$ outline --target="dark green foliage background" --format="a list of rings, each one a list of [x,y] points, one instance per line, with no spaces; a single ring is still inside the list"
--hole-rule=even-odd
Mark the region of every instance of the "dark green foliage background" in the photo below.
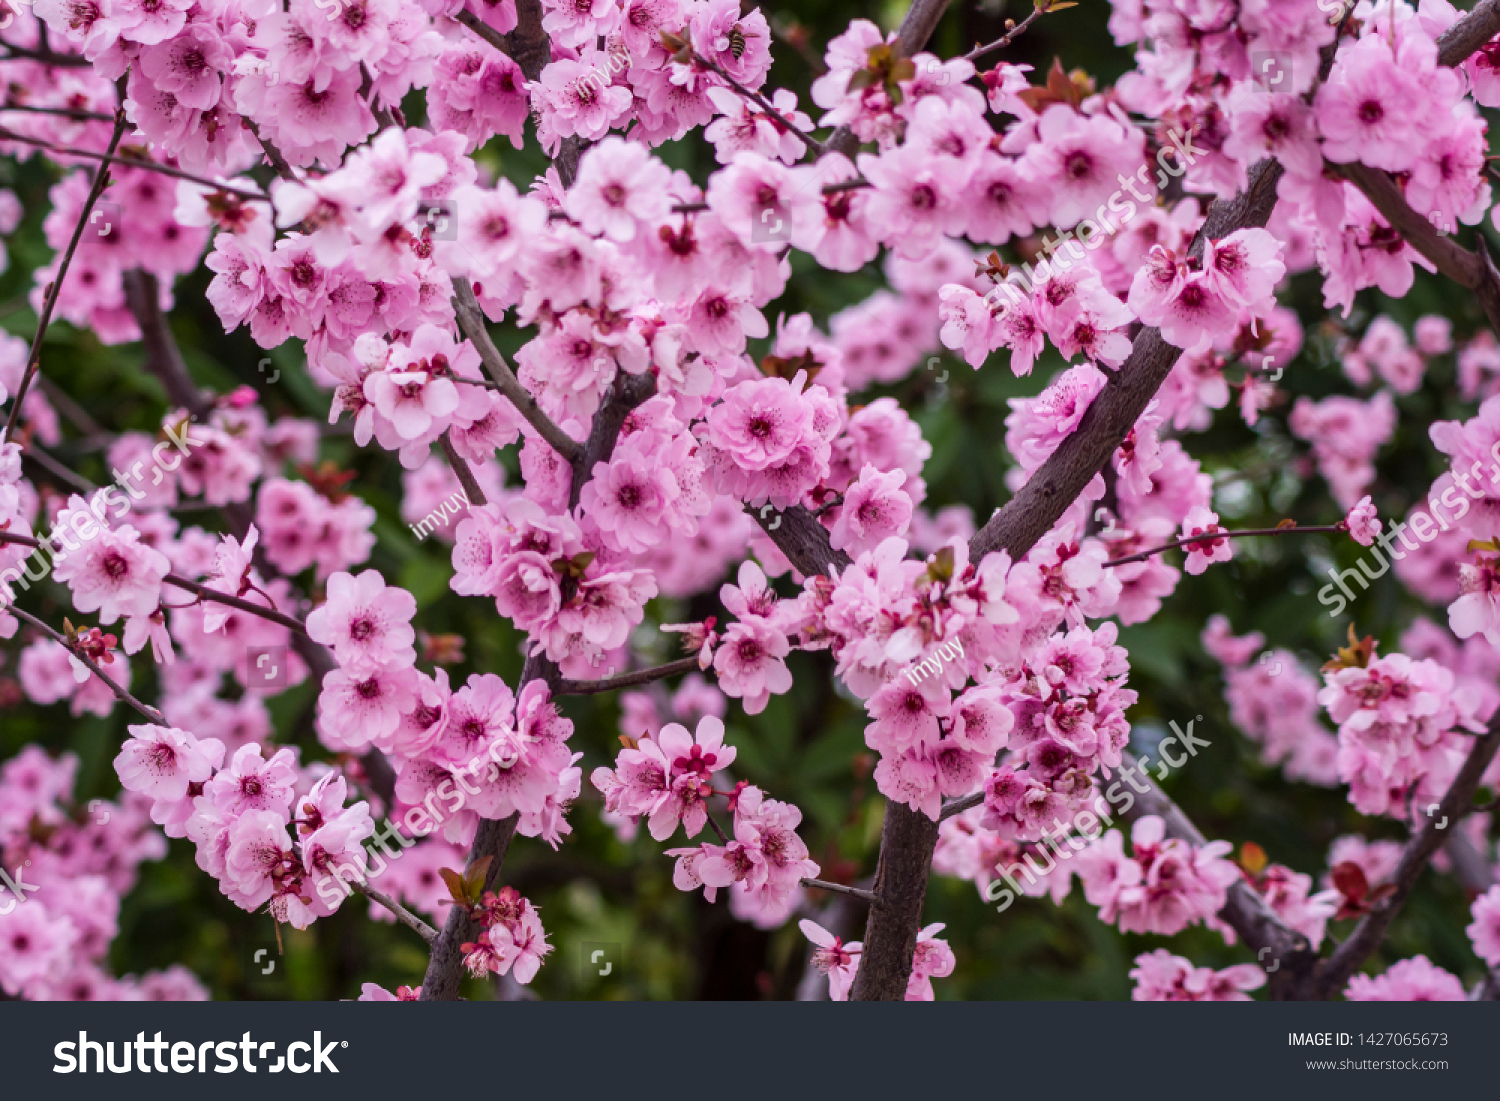
[[[1197,732],[1213,744],[1165,785],[1210,838],[1259,842],[1275,862],[1320,875],[1330,841],[1344,832],[1400,838],[1399,826],[1356,815],[1342,793],[1285,782],[1228,723],[1219,671],[1197,642],[1208,614],[1223,611],[1240,633],[1256,628],[1315,665],[1343,638],[1347,619],[1332,620],[1313,596],[1328,565],[1350,566],[1357,548],[1348,540],[1311,536],[1242,544],[1234,562],[1184,580],[1153,621],[1123,631],[1140,702],[1130,715],[1139,736],[1202,714]],[[512,848],[504,877],[539,905],[555,952],[532,987],[543,998],[789,997],[795,991],[809,947],[792,924],[768,934],[734,922],[726,910],[672,888],[671,862],[645,833],[626,846],[599,822],[597,797],[589,784],[570,817],[575,832],[558,852],[524,838]],[[276,945],[270,917],[240,912],[195,865],[190,843],[174,840],[167,860],[144,866],[140,885],[125,901],[110,963],[117,975],[184,962],[221,998],[351,999],[364,981],[419,984],[427,959],[420,940],[403,928],[370,921],[357,904],[301,933],[284,929],[286,953],[272,976],[262,976],[253,953]],[[1127,999],[1133,956],[1161,945],[1213,967],[1248,961],[1251,954],[1200,928],[1174,939],[1123,935],[1101,924],[1076,888],[1063,906],[1023,899],[998,916],[969,883],[934,877],[925,920],[943,921],[959,962],[955,976],[935,983],[940,999]],[[732,705],[729,738],[740,750],[736,773],[804,809],[804,836],[827,874],[857,876],[873,872],[883,805],[870,780],[862,709],[834,688],[827,654],[793,656],[794,690],[751,718]],[[945,356],[951,382],[942,396],[925,370],[888,389],[923,426],[934,453],[925,470],[932,508],[965,502],[981,520],[1005,501],[1003,427],[1009,398],[1036,392],[1059,365],[1054,353],[1029,380],[1013,379],[999,354],[979,372]],[[519,637],[484,600],[458,598],[446,588],[451,565],[437,540],[419,545],[399,518],[400,470],[395,456],[332,434],[323,456],[359,472],[353,487],[380,513],[371,565],[419,598],[418,626],[466,638],[466,664],[452,670],[458,683],[472,671],[496,671],[513,684],[520,670]],[[1284,406],[1251,432],[1231,409],[1183,443],[1216,477],[1249,471],[1250,490],[1235,526],[1330,523],[1340,515],[1320,479],[1301,480],[1291,460],[1307,450],[1286,432]],[[243,382],[257,388],[269,413],[326,419],[327,398],[306,378],[297,341],[263,353],[243,330],[227,337],[203,295],[209,273],[202,269],[178,283],[172,324],[195,378],[224,392]],[[43,371],[110,429],[155,429],[166,399],[135,346],[109,348],[59,323],[48,332]],[[111,766],[131,716],[72,719],[65,708],[23,704],[0,712],[0,758],[32,742],[81,757],[77,805],[119,791]],[[1398,436],[1380,454],[1375,498],[1382,516],[1402,516],[1442,468],[1425,434],[1431,420],[1472,414],[1457,400],[1451,356],[1407,399]],[[1466,939],[1467,903],[1453,880],[1428,873],[1372,968],[1420,951],[1472,983],[1481,972]],[[1041,19],[1005,56],[1045,70],[1055,56],[1108,84],[1130,65],[1130,55],[1111,44],[1102,0],[1083,0],[1080,6]],[[57,169],[37,162],[0,165],[29,213],[10,241],[11,268],[0,279],[3,325],[29,339],[36,321],[25,301],[34,269],[50,257],[39,228]],[[1318,277],[1303,275],[1283,299],[1299,312],[1310,339],[1281,385],[1312,397],[1352,392],[1331,354]],[[877,266],[849,277],[830,277],[799,252],[782,310],[810,310],[819,323],[883,285]],[[1350,327],[1388,311],[1407,327],[1423,312],[1447,312],[1461,338],[1483,323],[1476,304],[1420,271],[1415,292],[1399,303],[1365,291]],[[1029,10],[1011,0],[950,10],[931,45],[945,57],[993,39]],[[904,4],[869,9],[830,0],[770,7],[779,27],[794,19],[808,31],[815,53],[856,16],[897,24]],[[585,774],[615,754],[619,705],[609,696],[566,700]],[[1360,627],[1393,650],[1400,631],[1423,609],[1387,574],[1352,608]],[[310,732],[315,688],[309,683],[271,702],[279,740],[300,744],[307,759],[326,755]],[[796,89],[805,108],[812,69],[794,48],[778,41],[772,83]],[[534,146],[518,155],[503,141],[483,155],[523,187],[546,164]],[[711,150],[697,138],[658,152],[702,182],[714,167]],[[584,979],[584,942],[619,944],[625,957],[608,979]],[[658,601],[647,622],[671,622],[715,613],[716,595],[686,603]],[[80,452],[72,429],[57,455],[96,482],[109,478],[98,452]],[[49,585],[22,604],[56,625],[69,610],[61,590]],[[495,334],[508,353],[525,339],[508,325]],[[267,354],[282,371],[274,387],[256,365]],[[13,674],[21,640],[10,641],[0,675]],[[146,661],[136,661],[136,686],[154,691]],[[492,998],[492,985],[470,981],[467,997]],[[421,120],[421,96],[413,96],[406,117]],[[664,637],[657,657],[675,657]],[[845,936],[862,935],[862,915]]]

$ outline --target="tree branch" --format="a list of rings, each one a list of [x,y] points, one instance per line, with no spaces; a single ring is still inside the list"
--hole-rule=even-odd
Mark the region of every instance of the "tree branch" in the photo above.
[[[112,145],[111,151],[103,154],[83,149],[59,146],[46,141],[17,133],[0,126],[0,141],[13,141],[43,149],[57,157],[73,157],[91,160],[104,164],[115,164],[142,169],[175,178],[182,179],[253,201],[271,202],[267,193],[251,191],[216,181],[152,160],[141,154],[114,155]],[[0,107],[0,115],[9,110],[25,110],[17,107]]]
[[[108,165],[102,163],[96,168],[91,187],[81,210],[70,241],[59,262],[58,269],[46,292],[41,313],[21,381],[12,399],[13,404],[5,427],[5,439],[13,439],[23,403],[32,381],[39,369],[42,344],[69,268],[85,227],[90,222],[91,212],[110,180]],[[115,125],[106,156],[111,156],[119,144],[127,123],[123,110],[116,114]]]
[[[1228,530],[1206,535],[1189,536],[1157,547],[1106,561],[1100,564],[1107,567],[1128,564],[1145,560],[1155,555],[1166,551],[1221,539],[1294,534],[1314,534],[1340,532],[1346,530],[1338,525],[1325,525],[1321,526]]]
[[[14,45],[8,42],[0,42],[0,46],[8,52],[5,56],[0,57],[0,61],[21,60],[35,61],[51,66],[69,68],[93,68],[93,63],[80,55],[55,53],[49,50],[36,50]]]
[[[832,549],[829,539],[829,533],[807,508],[801,505],[796,505],[777,513],[764,506],[760,509],[750,508],[746,510],[794,567],[805,576],[826,575],[830,565],[841,571],[852,564],[852,559],[844,551]]]
[[[433,942],[429,964],[424,977],[420,998],[424,1001],[457,1001],[462,979],[463,960],[462,943],[475,941],[479,928],[463,905],[454,904],[441,932]],[[486,871],[483,890],[495,890],[505,857],[519,821],[519,813],[501,820],[481,819],[470,852],[469,867],[485,856],[494,856]]]
[[[1242,878],[1230,887],[1227,902],[1220,914],[1257,955],[1258,962],[1270,972],[1272,998],[1288,997],[1293,976],[1306,975],[1316,962],[1316,956],[1306,938],[1292,930],[1274,913],[1261,895]],[[1122,769],[1139,776],[1147,790],[1142,794],[1134,781],[1130,785],[1136,800],[1119,816],[1124,822],[1133,823],[1141,817],[1155,815],[1163,820],[1166,835],[1184,840],[1196,847],[1207,844],[1206,838],[1131,755],[1122,754]]]
[[[842,884],[811,878],[804,878],[800,880],[802,886],[846,895],[866,902],[875,907],[882,905],[882,899],[874,892]]]
[[[1014,561],[1022,557],[1053,525],[1110,459],[1182,354],[1182,350],[1165,342],[1156,327],[1146,327],[1136,336],[1131,354],[1117,372],[1110,373],[1105,389],[1095,398],[1079,424],[1015,496],[986,523],[970,542],[971,561],[977,562],[993,551],[1005,549]],[[1205,240],[1221,238],[1242,227],[1264,227],[1276,202],[1276,185],[1284,169],[1274,159],[1266,159],[1252,167],[1246,191],[1232,200],[1215,201],[1189,252],[1201,256]]]
[[[509,55],[505,36],[496,31],[475,14],[464,7],[456,14],[452,18],[467,28],[501,53]]]
[[[351,882],[340,880],[353,889],[363,894],[371,900],[387,909],[402,923],[413,929],[429,944],[433,943],[439,936],[438,932],[389,896],[363,882]]]
[[[1405,846],[1391,881],[1395,889],[1390,895],[1378,902],[1328,960],[1305,982],[1306,997],[1326,999],[1337,993],[1379,945],[1430,859],[1472,807],[1472,800],[1484,773],[1500,748],[1500,710],[1490,720],[1484,735],[1477,740],[1446,794],[1415,836]]]
[[[297,175],[283,155],[273,143],[262,135],[257,125],[250,118],[244,118],[243,123],[251,132],[261,146],[266,159],[280,178],[293,182],[299,182]]]
[[[1484,244],[1482,236],[1477,238],[1479,251],[1469,252],[1439,230],[1434,224],[1410,207],[1394,181],[1384,172],[1356,163],[1328,166],[1353,183],[1412,248],[1435,265],[1439,272],[1463,287],[1475,293],[1493,330],[1500,334],[1500,278]]]
[[[666,664],[598,680],[584,681],[565,679],[559,680],[555,690],[558,695],[591,695],[649,683],[679,674],[698,671],[699,662],[697,657],[688,657]]]
[[[1473,9],[1437,38],[1438,64],[1449,67],[1455,67],[1463,62],[1500,31],[1500,0],[1481,0]]]
[[[825,147],[809,134],[795,126],[762,94],[747,88],[734,79],[717,63],[695,52],[693,56],[694,63],[712,72],[725,82],[731,90],[759,108],[805,144],[805,149],[813,153],[815,157],[821,157],[826,151]]]
[[[949,0],[913,0],[897,32],[903,56],[910,58],[923,49],[947,9]],[[848,126],[840,126],[824,144],[825,151],[836,151],[852,158],[859,145],[859,139]]]
[[[584,445],[582,454],[574,465],[569,504],[570,509],[577,507],[583,486],[589,481],[597,464],[608,460],[612,454],[620,432],[628,414],[655,394],[656,380],[649,372],[636,376],[620,370],[616,375],[604,401],[594,416],[590,433]]]
[[[161,310],[159,284],[155,275],[140,268],[133,268],[122,275],[127,302],[142,332],[142,342],[146,352],[147,366],[161,382],[171,403],[188,411],[199,423],[207,423],[215,405],[193,381]]]
[[[986,54],[1005,48],[1028,29],[1031,24],[1042,15],[1043,8],[1036,7],[1018,24],[1014,26],[1001,38],[989,44],[977,47],[964,56],[965,60],[975,62]]]
[[[477,481],[473,472],[466,460],[458,454],[451,440],[449,432],[445,431],[440,438],[439,442],[444,455],[461,484],[470,504],[481,507],[488,503],[487,498]]]
[[[489,336],[486,319],[467,278],[455,278],[452,282],[454,289],[452,302],[460,329],[478,351],[485,369],[498,388],[544,441],[575,468],[583,453],[582,446],[555,424],[530,393],[523,386]]]
[[[106,674],[90,657],[74,648],[64,636],[36,617],[11,604],[5,606],[7,611],[40,630],[65,648],[71,655],[82,663],[110,689],[117,699],[133,708],[154,724],[165,727],[169,725],[160,712],[140,701]]]

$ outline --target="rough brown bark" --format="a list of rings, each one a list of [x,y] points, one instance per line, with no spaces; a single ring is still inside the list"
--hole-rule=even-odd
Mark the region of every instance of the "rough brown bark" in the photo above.
[[[1306,979],[1298,995],[1308,999],[1326,999],[1338,993],[1384,938],[1389,927],[1433,855],[1470,811],[1482,776],[1500,748],[1500,710],[1492,717],[1484,734],[1478,738],[1448,791],[1413,839],[1405,846],[1392,879],[1395,891],[1375,905],[1328,960]]]
[[[874,888],[883,905],[870,907],[859,969],[849,995],[851,1000],[903,1001],[912,967],[912,960],[923,909],[932,860],[938,836],[939,823],[901,803],[887,803]]]

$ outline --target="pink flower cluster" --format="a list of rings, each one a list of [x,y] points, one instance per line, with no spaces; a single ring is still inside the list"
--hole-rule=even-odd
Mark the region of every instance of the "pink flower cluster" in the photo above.
[[[521,984],[529,984],[538,972],[545,957],[554,948],[545,942],[545,934],[536,908],[512,887],[506,886],[498,892],[486,892],[474,912],[482,928],[476,941],[463,943],[464,963],[472,976],[481,977],[491,973],[501,975],[509,973]]]
[[[1484,724],[1476,717],[1477,694],[1455,685],[1454,673],[1429,659],[1414,660],[1403,653],[1369,657],[1365,665],[1352,664],[1328,672],[1317,699],[1338,726],[1338,768],[1340,780],[1350,786],[1350,800],[1362,814],[1405,816],[1409,800],[1422,806],[1442,799],[1473,743],[1461,731],[1482,732]]]
[[[1449,972],[1433,964],[1422,954],[1410,959],[1399,961],[1379,976],[1354,975],[1343,993],[1347,1000],[1401,1002],[1424,1001],[1464,1001],[1469,999],[1460,980]]]
[[[92,800],[86,809],[73,803],[78,759],[69,753],[55,758],[30,745],[0,767],[0,847],[14,891],[0,892],[0,990],[10,997],[58,1001],[206,1000],[209,994],[187,969],[176,964],[165,971],[115,978],[104,969],[111,944],[118,933],[121,898],[133,889],[141,862],[166,856],[166,843],[147,817],[148,800],[128,793],[115,801]]]
[[[1121,764],[1130,729],[1123,712],[1135,702],[1136,692],[1125,687],[1128,674],[1127,652],[1115,643],[1119,629],[1107,622],[1094,631],[1084,626],[1049,638],[998,691],[998,699],[1015,723],[1009,739],[1010,757],[984,781],[984,826],[1009,839],[1034,841],[1064,826],[1095,799],[1094,774],[1102,769],[1106,776]]]
[[[1197,847],[1178,839],[1165,837],[1162,819],[1148,815],[1135,821],[1131,835],[1132,855],[1124,855],[1121,832],[1112,829],[1079,855],[1076,870],[1089,903],[1099,908],[1099,918],[1125,932],[1175,934],[1190,925],[1212,919],[1226,903],[1228,887],[1238,880],[1241,872],[1224,856],[1232,849],[1228,842],[1216,841]]]
[[[873,721],[866,731],[866,743],[882,755],[875,776],[881,792],[937,819],[942,796],[969,794],[982,782],[985,768],[1005,744],[1013,720],[991,688],[963,689],[973,672],[1016,649],[1005,629],[1021,617],[1006,600],[1008,555],[988,555],[977,567],[967,561],[967,544],[957,538],[923,562],[906,558],[907,543],[893,537],[859,556],[838,578],[808,578],[799,603],[799,632],[806,648],[831,648],[841,675],[855,692],[868,697],[867,708]],[[908,662],[929,660],[942,671],[919,681],[905,669]],[[947,663],[931,656],[940,649],[959,658]]]
[[[729,888],[739,903],[736,909],[740,916],[771,926],[783,924],[801,900],[801,879],[817,876],[820,866],[809,858],[807,847],[795,831],[803,816],[797,807],[766,797],[758,788],[740,783],[729,802],[734,816],[732,835],[720,846],[707,841],[697,846],[667,850],[667,855],[677,857],[673,880],[678,889],[690,892],[702,887],[709,902],[715,901],[718,889]],[[678,757],[672,764],[691,769],[698,757]],[[696,834],[683,816],[691,837]]]
[[[599,766],[591,776],[591,783],[605,795],[606,811],[635,819],[646,818],[652,838],[663,842],[674,834],[680,822],[690,839],[703,830],[708,818],[707,799],[716,793],[711,785],[714,774],[730,766],[738,755],[734,747],[723,744],[724,726],[720,718],[710,715],[701,718],[694,734],[674,722],[624,748],[617,757],[615,770]]]
[[[830,998],[834,1001],[846,1001],[858,970],[863,945],[857,941],[845,943],[812,920],[804,919],[799,922],[799,930],[816,947],[811,959],[812,966],[828,977]],[[905,994],[905,1001],[934,1001],[932,978],[950,976],[957,962],[947,942],[936,936],[946,927],[943,923],[935,923],[919,930],[913,953],[912,968]]]
[[[1132,992],[1132,1000],[1140,1001],[1250,1001],[1249,992],[1266,985],[1265,971],[1253,964],[1239,964],[1217,971],[1210,968],[1195,967],[1192,962],[1163,948],[1135,957],[1135,967],[1129,974],[1136,984]]]
[[[266,759],[259,744],[242,745],[225,764],[223,742],[171,727],[139,725],[129,727],[132,736],[114,762],[123,787],[151,799],[150,817],[171,837],[186,837],[196,842],[198,866],[218,880],[223,893],[243,909],[253,912],[268,904],[274,919],[302,928],[335,910],[344,895],[327,889],[326,880],[362,881],[366,862],[362,842],[375,831],[367,803],[360,801],[346,807],[347,785],[343,776],[322,766],[299,769],[294,748],[282,748]]]
[[[1261,759],[1268,765],[1281,765],[1288,778],[1330,787],[1338,782],[1337,762],[1338,740],[1319,722],[1318,679],[1302,667],[1294,654],[1284,650],[1263,651],[1264,637],[1257,631],[1241,637],[1233,636],[1226,616],[1211,616],[1202,636],[1205,649],[1225,666],[1225,697],[1233,724],[1261,747]]]

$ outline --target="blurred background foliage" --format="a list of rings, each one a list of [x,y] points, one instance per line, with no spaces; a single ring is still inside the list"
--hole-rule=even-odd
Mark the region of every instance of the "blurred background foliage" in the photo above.
[[[1195,732],[1213,744],[1163,785],[1209,837],[1263,845],[1270,860],[1319,877],[1332,839],[1346,832],[1400,839],[1400,825],[1357,815],[1343,793],[1285,781],[1228,722],[1219,669],[1197,641],[1209,613],[1226,613],[1238,634],[1257,629],[1316,668],[1343,639],[1349,617],[1331,618],[1313,596],[1331,565],[1352,566],[1358,549],[1350,540],[1310,536],[1241,542],[1235,560],[1183,581],[1154,620],[1122,631],[1140,701],[1131,712],[1136,752],[1152,747],[1170,721],[1203,717]],[[672,862],[644,832],[627,845],[599,820],[600,801],[587,780],[559,852],[532,838],[513,845],[503,877],[539,905],[554,951],[531,988],[544,999],[786,998],[794,995],[810,948],[793,924],[765,933],[671,885]],[[183,962],[221,999],[356,998],[362,982],[417,985],[426,966],[425,946],[405,928],[371,920],[358,900],[304,932],[283,929],[283,957],[269,915],[239,911],[195,865],[191,843],[178,840],[125,900],[109,964],[118,975]],[[1248,952],[1199,927],[1175,938],[1123,935],[1101,923],[1076,886],[1063,905],[1023,898],[998,916],[969,883],[934,876],[924,921],[945,923],[959,967],[934,985],[941,999],[1128,999],[1133,957],[1163,945],[1208,967],[1247,961]],[[861,707],[834,684],[827,654],[793,654],[794,690],[751,717],[731,703],[728,738],[740,751],[735,773],[804,810],[803,836],[828,877],[851,881],[873,874],[884,802],[873,789]],[[930,509],[966,503],[980,522],[1005,501],[1007,399],[1036,393],[1062,364],[1051,355],[1028,379],[1014,379],[999,354],[977,373],[953,357],[858,399],[893,394],[920,423],[934,450],[925,470]],[[353,487],[380,515],[371,565],[418,596],[418,627],[466,639],[466,663],[449,670],[457,684],[472,671],[496,672],[514,684],[521,668],[520,636],[484,601],[451,594],[446,544],[418,542],[400,519],[401,471],[394,453],[354,446],[346,423],[325,436],[322,457],[358,473]],[[1308,450],[1286,431],[1287,402],[1250,431],[1231,407],[1183,443],[1216,478],[1218,510],[1231,526],[1331,523],[1341,515],[1322,481],[1296,460]],[[171,323],[195,379],[224,393],[243,383],[256,388],[270,417],[288,414],[326,421],[328,398],[306,377],[297,340],[265,353],[242,330],[227,336],[204,296],[208,271],[179,281]],[[43,374],[110,430],[157,428],[166,398],[135,345],[109,348],[59,322],[48,331]],[[1421,391],[1398,400],[1402,427],[1380,454],[1374,496],[1381,516],[1403,516],[1442,468],[1424,430],[1432,420],[1473,414],[1457,399],[1451,355],[1429,371]],[[70,717],[66,707],[11,703],[0,710],[0,757],[33,742],[80,756],[77,804],[118,792],[111,764],[132,717],[121,707],[108,719]],[[872,9],[838,0],[763,5],[778,35],[771,84],[795,89],[804,110],[825,42],[859,17],[894,28],[907,6],[899,0]],[[1451,878],[1428,874],[1370,969],[1421,951],[1471,984],[1480,973],[1465,936],[1467,901]],[[1103,0],[1086,1],[1040,20],[1001,57],[1045,71],[1055,56],[1107,85],[1130,66],[1130,54],[1111,43]],[[50,258],[40,231],[56,166],[0,161],[0,184],[15,188],[27,212],[0,283],[0,325],[29,339],[31,272]],[[1298,276],[1282,300],[1298,311],[1309,339],[1280,384],[1294,396],[1352,392],[1337,362],[1317,275]],[[1365,290],[1352,317],[1332,323],[1355,333],[1382,311],[1409,327],[1424,312],[1450,315],[1461,340],[1483,325],[1477,304],[1419,270],[1415,291],[1399,302]],[[782,312],[810,311],[819,324],[884,285],[878,263],[852,276],[831,277],[798,253]],[[928,48],[947,57],[996,38],[1030,9],[1012,0],[953,6]],[[1387,653],[1415,615],[1430,614],[1388,573],[1351,607],[1361,633],[1373,633]],[[619,702],[607,696],[566,699],[585,776],[618,751]],[[305,761],[329,756],[311,734],[312,682],[270,701],[279,741],[301,745]],[[689,602],[655,601],[638,636],[647,656],[665,661],[678,655],[654,626],[718,613],[714,590]],[[480,158],[524,188],[547,164],[534,143],[520,154],[492,142]],[[702,183],[714,166],[711,149],[697,136],[657,152]],[[56,455],[96,483],[108,480],[102,457],[71,433]],[[863,909],[819,896],[809,902],[849,940],[863,935]],[[60,589],[48,582],[27,605],[55,625],[70,611]],[[586,964],[587,948],[610,946],[611,975],[600,979]],[[12,674],[25,634],[4,644],[0,676]],[[136,688],[155,698],[149,662],[135,661]],[[509,324],[494,333],[508,354],[526,338]],[[495,998],[494,985],[469,980],[466,997]],[[279,962],[270,976],[253,957],[262,948]],[[184,518],[210,527],[213,513]],[[420,122],[420,96],[405,111]]]

